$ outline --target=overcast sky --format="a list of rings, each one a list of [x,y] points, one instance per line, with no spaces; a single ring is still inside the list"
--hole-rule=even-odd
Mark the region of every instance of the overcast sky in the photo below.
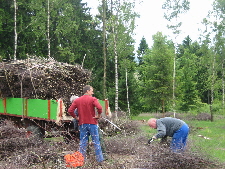
[[[165,0],[143,0],[142,4],[137,3],[135,10],[137,12],[140,14],[140,18],[137,19],[136,22],[137,27],[135,31],[136,35],[133,37],[136,41],[136,50],[139,45],[142,38],[144,36],[150,48],[152,45],[152,35],[160,31],[170,39],[174,40],[175,38],[171,31],[166,27],[167,21],[163,18],[164,12],[162,8],[162,4]],[[182,15],[179,20],[183,23],[181,28],[182,32],[177,38],[177,43],[181,43],[183,39],[189,35],[193,41],[197,39],[201,33],[198,29],[205,29],[201,23],[203,18],[207,16],[209,10],[212,10],[212,6],[213,0],[190,0],[190,9],[187,13]],[[92,7],[91,12],[95,13],[97,5],[99,4],[99,0],[82,0],[82,2],[87,2],[88,7]],[[141,0],[137,0],[138,3]]]

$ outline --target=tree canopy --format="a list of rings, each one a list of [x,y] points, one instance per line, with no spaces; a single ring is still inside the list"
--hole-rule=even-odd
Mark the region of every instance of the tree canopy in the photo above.
[[[134,32],[136,25],[135,20],[140,16],[135,11],[135,1],[126,1],[118,0],[114,1],[104,0],[99,2],[98,13],[92,16],[87,5],[80,0],[57,0],[53,1],[47,0],[0,0],[0,61],[3,63],[15,59],[26,59],[32,56],[36,56],[44,58],[53,58],[57,61],[74,65],[79,64],[82,68],[87,69],[91,72],[92,76],[87,82],[95,88],[95,96],[100,99],[110,99],[110,108],[128,111],[130,103],[131,114],[137,114],[143,112],[162,112],[174,110],[173,103],[176,103],[175,108],[178,112],[205,111],[209,113],[209,105],[212,111],[224,113],[225,92],[224,71],[224,48],[225,44],[224,33],[224,14],[225,0],[214,0],[213,9],[208,17],[203,18],[203,23],[207,27],[213,27],[212,31],[207,29],[203,32],[199,41],[194,41],[188,36],[179,44],[168,39],[164,32],[158,32],[152,37],[153,45],[149,46],[145,38],[141,39],[137,51],[135,51],[135,45]],[[178,1],[174,0],[165,0],[162,7],[165,11],[164,17],[170,21],[179,18],[179,15],[188,11],[191,8],[189,0]],[[168,25],[174,32],[174,36],[179,36],[179,28],[182,23],[179,22],[174,25]],[[216,21],[210,22],[210,17],[216,17]]]

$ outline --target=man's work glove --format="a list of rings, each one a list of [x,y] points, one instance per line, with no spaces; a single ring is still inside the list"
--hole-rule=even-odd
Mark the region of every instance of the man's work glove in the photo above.
[[[148,140],[148,144],[152,144],[150,143],[153,142],[154,138],[155,140],[156,138],[154,135],[152,138]]]

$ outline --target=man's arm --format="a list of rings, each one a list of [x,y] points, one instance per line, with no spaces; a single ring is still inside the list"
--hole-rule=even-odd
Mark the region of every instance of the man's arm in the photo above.
[[[76,108],[75,100],[70,107],[69,106],[68,112],[73,118],[77,118],[77,117],[74,112],[74,111],[77,107]]]
[[[155,138],[158,138],[156,139],[164,137],[166,134],[166,127],[165,126],[161,121],[157,120],[157,130],[158,132],[155,136]]]
[[[101,105],[95,97],[94,100],[94,105],[97,109],[98,115],[94,116],[96,117],[93,117],[99,119],[101,116],[102,110],[102,106]]]

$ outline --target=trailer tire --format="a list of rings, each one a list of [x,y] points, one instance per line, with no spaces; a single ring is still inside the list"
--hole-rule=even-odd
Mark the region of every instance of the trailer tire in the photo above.
[[[34,138],[39,140],[43,140],[43,135],[44,137],[42,130],[41,132],[41,128],[37,126],[33,125],[32,125],[28,127],[27,128],[27,138]]]

